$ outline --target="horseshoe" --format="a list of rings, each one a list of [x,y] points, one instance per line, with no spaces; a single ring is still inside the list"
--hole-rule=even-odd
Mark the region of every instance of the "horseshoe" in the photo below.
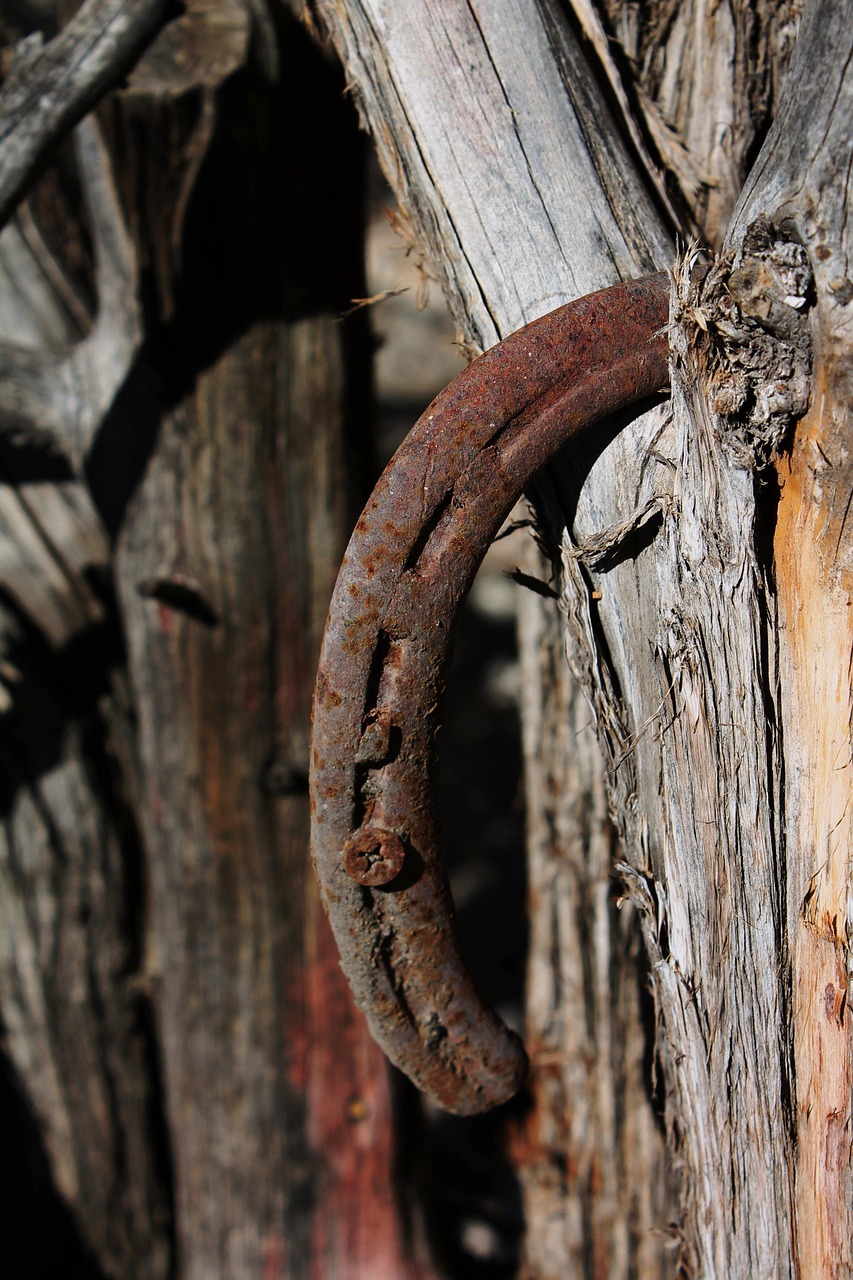
[[[386,468],[356,525],[335,587],[324,637],[314,699],[311,777],[312,854],[345,973],[374,1037],[393,1061],[440,1107],[458,1114],[475,1114],[507,1101],[523,1083],[528,1064],[521,1042],[477,993],[458,948],[447,875],[440,846],[435,795],[437,734],[456,621],[475,574],[494,536],[533,475],[568,442],[611,413],[668,387],[667,342],[670,278],[661,272],[583,297],[520,329],[476,360],[431,403]]]

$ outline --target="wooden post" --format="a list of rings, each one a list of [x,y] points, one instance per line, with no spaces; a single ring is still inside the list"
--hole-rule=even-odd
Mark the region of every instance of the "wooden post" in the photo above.
[[[249,1280],[318,1276],[394,1280],[431,1274],[403,1204],[387,1066],[351,1003],[320,908],[308,857],[307,757],[311,687],[328,597],[371,462],[369,338],[362,316],[340,317],[362,295],[363,145],[336,66],[286,12],[252,28],[244,6],[188,4],[98,113],[108,146],[87,121],[81,179],[95,251],[80,228],[72,178],[54,183],[3,236],[7,317],[0,395],[19,432],[3,438],[3,678],[8,682],[1,866],[3,1045],[45,1138],[52,1173],[101,1276]],[[14,287],[23,277],[32,324],[30,350],[14,351]],[[38,239],[33,216],[49,222],[50,247]]]
[[[684,264],[674,274],[672,407],[649,412],[614,437],[577,450],[541,478],[534,496],[540,534],[561,592],[562,627],[538,600],[522,605],[533,937],[528,1008],[534,1112],[522,1138],[530,1276],[672,1274],[679,1262],[702,1277],[849,1275],[850,1065],[846,1006],[851,648],[844,563],[850,483],[839,427],[849,413],[846,246],[849,160],[849,13],[831,0],[807,6],[795,69],[784,84],[797,30],[798,6],[686,4],[665,12],[575,0],[571,25],[551,2],[442,6],[440,22],[418,5],[319,2],[385,166],[468,342],[480,348],[571,296],[676,260],[673,239],[700,230],[720,255],[703,290],[690,285]],[[586,724],[558,667],[564,648],[591,710]],[[655,1046],[643,1026],[646,982],[654,994]],[[732,209],[760,144],[765,143],[738,210]],[[638,965],[637,929],[647,957]]]

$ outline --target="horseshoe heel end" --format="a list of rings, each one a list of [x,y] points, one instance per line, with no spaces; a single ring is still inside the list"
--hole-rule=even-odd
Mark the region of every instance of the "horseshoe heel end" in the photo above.
[[[366,1010],[371,1033],[389,1057],[431,1101],[444,1110],[457,1115],[474,1115],[488,1111],[510,1100],[523,1085],[527,1077],[529,1064],[521,1039],[470,990],[464,1000],[466,1007],[444,1017],[437,1011],[434,991],[417,1006],[421,991],[409,989],[404,996],[407,1022],[415,1005],[419,1010],[405,1028],[401,1028],[399,1016],[376,1018],[376,1004]]]
[[[509,1100],[523,1084],[529,1067],[521,1040],[481,998],[460,954],[454,926],[452,902],[443,863],[429,851],[436,847],[431,818],[413,808],[405,825],[387,816],[383,827],[370,823],[348,837],[342,829],[333,834],[336,804],[324,800],[320,790],[329,773],[322,769],[311,778],[315,822],[313,848],[315,863],[343,968],[373,1036],[391,1060],[438,1106],[454,1114],[469,1115],[485,1112]]]

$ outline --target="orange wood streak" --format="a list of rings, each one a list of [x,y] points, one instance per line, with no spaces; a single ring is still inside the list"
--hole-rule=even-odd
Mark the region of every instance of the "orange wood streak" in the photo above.
[[[850,940],[853,758],[851,754],[851,658],[853,654],[853,578],[843,556],[850,485],[846,475],[848,416],[845,411],[844,378],[828,376],[825,368],[817,371],[810,412],[799,425],[791,456],[779,465],[781,492],[774,546],[778,589],[781,704],[786,787],[784,820],[789,868],[795,1092],[797,1111],[795,1194],[799,1275],[814,1280],[853,1275],[853,1212],[851,1156],[851,1028],[847,997]]]

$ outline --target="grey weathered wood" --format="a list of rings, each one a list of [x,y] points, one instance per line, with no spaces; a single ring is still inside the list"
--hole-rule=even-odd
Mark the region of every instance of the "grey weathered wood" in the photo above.
[[[108,786],[109,757],[104,748],[104,720],[90,707],[75,718],[45,683],[40,662],[19,658],[13,710],[22,728],[7,713],[2,742],[3,809],[0,827],[0,984],[3,994],[4,1048],[40,1127],[56,1186],[71,1208],[86,1245],[108,1276],[156,1280],[171,1274],[168,1189],[158,1157],[158,1115],[144,997],[139,988],[138,862],[132,861],[133,835],[121,791]],[[111,655],[94,639],[78,661],[107,666]],[[83,699],[83,669],[77,668],[77,695]]]
[[[351,90],[370,125],[385,169],[467,340],[481,350],[528,320],[622,275],[639,274],[669,260],[668,238],[625,150],[612,131],[599,127],[607,112],[555,6],[513,0],[498,6],[445,6],[438,17],[413,3],[352,5],[323,0],[317,7],[331,28],[351,76]]]
[[[156,28],[166,10],[166,0],[85,0],[73,18],[47,43],[38,31],[18,43],[0,95],[0,226],[7,219],[51,148],[70,130],[129,66]]]
[[[619,70],[629,59],[636,72],[628,86],[648,148],[665,169],[673,202],[711,245],[719,249],[751,160],[775,112],[796,36],[801,0],[766,3],[747,0],[718,4],[704,0],[686,0],[676,5],[654,1],[640,8],[623,0],[601,0],[602,22],[591,0],[574,0],[572,5],[618,93],[626,92]]]
[[[76,129],[74,143],[93,246],[97,309],[90,331],[82,339],[71,331],[60,345],[52,333],[43,333],[41,343],[23,342],[16,322],[19,307],[29,310],[34,303],[20,300],[21,286],[33,290],[32,259],[16,228],[9,229],[18,251],[9,264],[24,277],[19,284],[7,272],[5,296],[9,310],[8,333],[0,350],[0,413],[5,427],[64,454],[79,473],[92,443],[125,378],[142,341],[137,264],[114,185],[109,159],[95,119],[86,119]],[[55,299],[53,310],[63,315],[56,291],[58,281],[51,284],[42,276],[41,287],[50,287]],[[42,244],[38,261],[50,265],[52,258]]]
[[[419,5],[320,5],[347,65],[353,89],[428,266],[442,282],[466,341],[479,348],[571,297],[672,260],[668,234],[614,129],[588,70],[555,6],[513,2],[502,6],[451,6],[439,23]],[[663,1167],[663,1146],[650,1101],[637,1084],[636,1044],[643,1039],[633,985],[627,983],[609,1024],[584,1033],[563,1026],[566,973],[574,962],[606,992],[611,968],[640,943],[635,918],[620,920],[602,874],[607,838],[581,856],[588,792],[603,789],[603,759],[587,737],[582,783],[575,792],[544,785],[550,776],[565,782],[564,733],[528,730],[526,741],[531,793],[531,880],[552,887],[569,876],[567,847],[577,854],[570,866],[582,873],[577,909],[567,901],[558,926],[549,921],[554,894],[533,897],[535,939],[548,935],[560,949],[564,973],[547,975],[545,963],[531,977],[532,1084],[538,1107],[518,1152],[526,1193],[529,1274],[554,1278],[587,1256],[584,1220],[599,1224],[598,1257],[611,1261],[611,1275],[665,1276],[673,1258],[666,1229],[674,1208]],[[654,412],[613,445],[598,528],[634,511],[638,500],[633,477],[661,429],[661,416]],[[539,724],[540,709],[561,685],[551,665],[562,660],[558,629],[533,597],[524,607],[531,621],[522,635],[552,638],[526,657],[525,698],[529,725]],[[612,1123],[621,1105],[622,1072],[630,1075],[637,1108],[628,1127]],[[597,901],[597,950],[593,954],[584,906]],[[632,1197],[631,1185],[659,1188],[661,1199]],[[573,1175],[570,1187],[552,1169],[568,1158]],[[589,1008],[575,969],[579,1007]],[[560,1117],[565,1107],[572,1118],[569,1133]],[[582,1100],[572,1097],[578,1085],[589,1090]],[[558,705],[573,705],[567,690]]]
[[[647,1029],[651,997],[635,907],[614,895],[613,868],[618,846],[609,811],[601,753],[593,732],[587,700],[564,660],[561,624],[557,612],[528,602],[520,612],[520,646],[525,697],[524,740],[530,933],[526,1001],[527,1048],[533,1059],[533,1107],[516,1154],[525,1190],[527,1223],[526,1274],[539,1280],[558,1280],[567,1275],[671,1277],[680,1244],[674,1221],[678,1179],[665,1160],[659,1120],[649,1102],[649,1048]],[[535,577],[547,577],[548,567],[531,542],[526,567]]]
[[[169,1274],[169,1195],[156,1151],[157,1111],[145,1001],[139,986],[138,845],[120,778],[111,767],[107,725],[123,719],[122,698],[109,689],[108,671],[115,658],[101,586],[110,560],[108,538],[88,492],[53,445],[34,433],[39,420],[26,416],[6,420],[0,451],[0,572],[5,604],[0,616],[2,799],[0,823],[0,982],[5,1050],[39,1123],[58,1190],[69,1203],[88,1249],[99,1258],[106,1274],[155,1279]],[[0,236],[3,352],[25,339],[31,355],[55,350],[73,338],[61,276],[32,227],[9,224]],[[62,655],[73,651],[71,693],[61,679]]]
[[[163,1095],[174,1173],[175,1231],[182,1278],[344,1275],[362,1280],[413,1280],[430,1274],[398,1208],[389,1076],[340,974],[308,861],[308,713],[320,635],[359,480],[359,451],[369,452],[365,373],[356,372],[368,349],[361,316],[341,323],[352,296],[362,294],[359,224],[362,151],[338,75],[291,18],[276,32],[280,79],[270,81],[251,63],[243,6],[225,6],[221,25],[198,3],[146,54],[116,110],[120,135],[136,138],[123,154],[122,189],[135,193],[139,257],[155,266],[146,311],[148,357],[136,367],[135,395],[124,399],[124,435],[149,445],[121,523],[113,562],[138,721],[138,796],[151,895],[145,958],[163,1063]]]
[[[798,427],[790,454],[777,463],[780,492],[774,543],[778,654],[777,717],[785,784],[774,817],[786,892],[784,903],[790,982],[791,1063],[795,1084],[795,1179],[798,1259],[801,1275],[853,1275],[853,1170],[850,1134],[853,1046],[846,1004],[850,978],[853,899],[851,892],[851,655],[853,648],[851,497],[853,490],[850,427],[853,387],[850,355],[853,338],[850,189],[853,44],[850,5],[820,2],[806,9],[785,100],[743,194],[729,238],[734,252],[741,252],[755,224],[780,225],[803,246],[814,281],[813,332],[815,359],[810,410]]]
[[[139,722],[142,814],[152,891],[147,969],[157,1012],[175,1177],[176,1225],[184,1277],[320,1274],[393,1279],[417,1274],[398,1232],[392,1192],[388,1084],[383,1060],[353,1010],[333,955],[307,859],[307,742],[309,689],[336,556],[340,554],[345,503],[341,326],[323,314],[296,324],[259,320],[197,379],[193,392],[163,419],[158,447],[123,528],[116,564]],[[210,615],[184,608],[167,594],[170,580],[189,584]],[[336,437],[331,449],[318,422]]]
[[[815,700],[812,637],[781,641],[774,588],[788,553],[771,545],[774,498],[754,477],[779,451],[807,400],[810,331],[831,346],[826,376],[838,403],[834,429],[850,403],[840,351],[850,349],[839,319],[849,300],[843,228],[849,145],[848,6],[828,3],[810,8],[808,45],[783,96],[778,126],[756,170],[762,205],[775,219],[794,210],[793,233],[737,215],[714,282],[700,300],[681,276],[675,302],[673,413],[634,424],[596,458],[589,448],[562,462],[538,509],[564,521],[562,602],[569,659],[589,697],[606,764],[627,892],[642,915],[657,1009],[667,1119],[681,1178],[681,1234],[686,1263],[703,1276],[846,1274],[846,1222],[850,1075],[845,1054],[846,931],[832,921],[847,919],[845,842],[827,865],[830,823],[849,822],[849,714],[837,672],[848,670],[850,647],[843,577],[814,572],[821,556],[799,566],[787,611],[804,608],[805,583],[819,591],[820,607],[840,610],[817,669],[823,696]],[[644,179],[618,145],[601,164],[601,138],[614,130],[594,85],[579,71],[571,37],[549,4],[469,5],[426,16],[414,5],[340,4],[318,4],[347,63],[356,95],[427,259],[442,280],[466,338],[481,345],[569,293],[604,283],[627,264],[613,246],[631,244],[638,265],[666,251],[665,233],[646,200]],[[652,33],[633,32],[649,61],[642,89],[670,133],[658,129],[661,153],[678,173],[691,216],[718,242],[748,159],[776,102],[792,39],[797,7],[703,6],[651,9]],[[815,531],[826,518],[844,549],[850,488],[840,437],[810,485]],[[823,891],[827,954],[821,971],[807,953]],[[638,538],[624,530],[656,503],[661,516]],[[823,255],[830,268],[816,273],[817,307],[808,317],[809,273]],[[571,66],[571,102],[556,77],[556,65]],[[763,83],[745,74],[748,49],[756,66],[770,69]],[[798,444],[794,457],[821,457],[814,442]],[[833,780],[816,766],[829,758],[842,761]],[[832,1042],[832,1066],[818,1069],[819,1051]],[[826,1121],[812,1120],[811,1099],[820,1099]],[[630,7],[613,4],[608,12],[630,22]],[[531,715],[542,695],[527,688]],[[796,855],[799,832],[811,853]],[[827,1025],[810,1031],[819,1009]],[[801,503],[791,533],[806,519]],[[799,257],[797,229],[809,252]]]
[[[62,227],[49,202],[45,235],[23,208],[0,238],[0,922],[0,1009],[6,1054],[44,1142],[53,1179],[99,1271],[114,1280],[325,1275],[397,1280],[431,1275],[419,1235],[402,1213],[388,1071],[348,996],[308,867],[306,786],[309,705],[320,630],[370,439],[365,425],[368,340],[359,317],[342,325],[339,313],[361,292],[360,183],[362,149],[336,73],[297,25],[252,5],[269,47],[258,70],[244,5],[189,2],[99,116],[109,144],[91,119],[78,126],[76,155],[85,212],[72,206]],[[91,232],[93,317],[53,257],[50,242],[86,277],[81,223]]]

